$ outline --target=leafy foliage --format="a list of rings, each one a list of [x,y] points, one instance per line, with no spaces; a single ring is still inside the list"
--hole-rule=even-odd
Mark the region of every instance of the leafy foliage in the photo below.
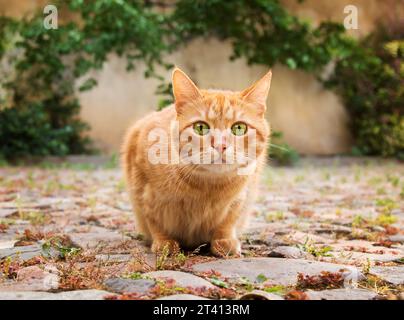
[[[291,147],[287,143],[283,142],[283,134],[278,131],[274,131],[271,135],[271,140],[269,152],[270,158],[275,159],[278,164],[283,165],[292,165],[296,163],[299,159],[299,154]]]
[[[401,23],[397,25],[390,25],[389,29],[382,27],[375,33],[368,36],[358,44],[354,43],[352,47],[352,54],[345,59],[338,62],[333,77],[325,83],[330,87],[336,88],[343,98],[351,116],[351,129],[355,139],[355,147],[354,152],[358,154],[390,156],[396,156],[404,160],[404,63],[403,59],[404,53],[404,25]]]
[[[306,275],[298,272],[297,282],[297,286],[296,286],[298,290],[311,289],[316,290],[337,289],[343,287],[344,283],[344,276],[342,272],[337,272],[333,273],[328,271],[323,271],[318,275]]]
[[[146,76],[154,75],[153,64],[158,63],[163,64],[160,58],[160,52],[165,45],[162,38],[165,33],[160,27],[162,16],[149,11],[138,1],[90,1],[70,0],[66,8],[61,1],[59,6],[76,15],[82,23],[74,22],[59,25],[58,30],[48,30],[43,27],[43,15],[39,13],[32,17],[18,21],[3,17],[0,21],[0,57],[5,60],[4,65],[14,70],[14,74],[0,80],[2,88],[2,106],[0,110],[0,155],[6,158],[16,158],[31,155],[63,155],[71,153],[90,152],[89,140],[84,134],[88,127],[78,117],[80,106],[75,95],[76,90],[75,86],[76,80],[81,84],[78,89],[82,91],[90,89],[96,85],[96,81],[86,76],[90,70],[100,69],[110,53],[115,53],[126,58],[128,70],[134,68],[134,60],[142,60],[147,65]],[[8,53],[16,51],[20,54],[11,57]]]
[[[30,155],[44,156],[49,154],[62,155],[87,151],[88,140],[80,134],[88,127],[77,118],[80,107],[74,95],[74,89],[70,70],[64,61],[64,57],[77,46],[71,38],[71,33],[74,28],[73,24],[62,26],[59,32],[49,32],[42,27],[42,16],[37,16],[28,21],[11,22],[13,27],[6,30],[8,43],[3,42],[2,47],[13,49],[19,53],[14,56],[8,56],[6,50],[0,52],[8,59],[8,65],[14,67],[14,73],[2,80],[2,86],[6,89],[0,114],[1,123],[0,128],[0,154],[8,159]]]
[[[245,57],[249,63],[262,64],[271,66],[277,63],[281,63],[293,69],[297,68],[309,71],[318,70],[337,55],[341,56],[345,54],[344,47],[345,42],[344,35],[344,29],[342,25],[333,23],[324,23],[314,30],[308,22],[300,20],[286,11],[279,1],[245,0],[222,1],[212,0],[200,0],[195,1],[179,0],[173,15],[173,20],[177,25],[177,29],[180,33],[179,39],[191,39],[198,36],[213,36],[223,39],[230,40],[233,45],[233,58]]]

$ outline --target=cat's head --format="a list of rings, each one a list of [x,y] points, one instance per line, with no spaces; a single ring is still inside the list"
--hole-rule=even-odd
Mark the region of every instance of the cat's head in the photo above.
[[[266,103],[271,81],[271,70],[254,84],[245,90],[238,92],[218,90],[203,90],[198,88],[184,72],[177,68],[173,72],[172,83],[180,135],[180,158],[198,165],[200,169],[212,173],[224,173],[254,165],[257,157],[266,151],[270,129],[265,117]]]

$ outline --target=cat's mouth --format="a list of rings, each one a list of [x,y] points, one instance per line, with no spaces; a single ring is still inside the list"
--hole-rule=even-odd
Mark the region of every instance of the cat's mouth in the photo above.
[[[219,165],[223,164],[231,164],[233,163],[228,163],[228,161],[227,161],[225,156],[220,156],[218,157],[210,163],[214,165],[219,164]]]
[[[234,172],[240,167],[236,164],[228,164],[224,162],[223,163],[219,163],[203,164],[197,166],[202,170],[202,171],[211,173],[220,174]]]
[[[196,170],[203,174],[209,173],[218,174],[227,174],[235,172],[239,169],[245,167],[249,163],[248,159],[245,155],[229,152],[223,152],[221,153],[210,150],[210,152],[202,152],[198,153],[193,156],[190,153],[186,159],[186,160],[190,160],[190,163],[195,166]]]

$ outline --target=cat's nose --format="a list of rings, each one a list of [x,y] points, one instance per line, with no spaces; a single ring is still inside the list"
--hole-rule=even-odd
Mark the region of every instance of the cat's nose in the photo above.
[[[227,145],[224,143],[222,143],[214,147],[219,153],[223,153],[227,148]]]
[[[226,149],[227,147],[227,143],[225,135],[220,137],[212,137],[211,143],[212,147],[214,147],[219,153],[223,153]]]

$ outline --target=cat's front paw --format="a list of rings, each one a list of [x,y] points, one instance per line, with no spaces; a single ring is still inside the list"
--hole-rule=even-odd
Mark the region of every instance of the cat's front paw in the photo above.
[[[169,240],[163,239],[165,240],[153,240],[152,246],[151,248],[152,252],[156,253],[168,251],[169,254],[173,253],[178,252],[180,248],[179,243],[175,240]]]
[[[241,245],[239,240],[235,239],[216,239],[211,242],[211,250],[214,255],[223,257],[231,255],[240,256],[241,254]]]

